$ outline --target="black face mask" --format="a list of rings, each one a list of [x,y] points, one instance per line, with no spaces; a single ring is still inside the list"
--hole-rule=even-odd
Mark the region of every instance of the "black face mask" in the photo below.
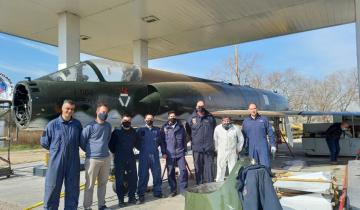
[[[176,118],[170,118],[169,121],[170,124],[172,125],[176,123]]]
[[[107,119],[108,115],[108,114],[104,112],[105,113],[100,113],[98,114],[98,118],[103,121],[105,121]]]
[[[229,124],[224,124],[222,125],[225,130],[227,130],[232,126]]]
[[[153,121],[151,120],[147,120],[145,121],[148,126],[152,126],[153,125]]]
[[[122,126],[125,128],[130,128],[131,124],[131,122],[127,121],[123,122],[122,121]]]
[[[197,110],[195,111],[200,112],[205,112],[205,108],[204,107],[200,107],[195,109]]]

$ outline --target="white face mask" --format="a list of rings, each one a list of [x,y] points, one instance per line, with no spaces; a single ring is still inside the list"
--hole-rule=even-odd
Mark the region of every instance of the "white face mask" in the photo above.
[[[348,129],[346,128],[342,128],[341,127],[342,131],[346,131]]]

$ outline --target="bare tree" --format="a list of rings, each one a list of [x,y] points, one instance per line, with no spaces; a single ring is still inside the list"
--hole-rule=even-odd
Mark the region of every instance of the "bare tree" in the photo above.
[[[357,85],[359,80],[356,69],[348,70],[350,71],[335,72],[320,79],[314,79],[305,76],[293,69],[288,69],[284,71],[277,71],[270,73],[261,72],[258,64],[259,56],[255,55],[244,55],[237,53],[236,47],[233,55],[222,61],[221,65],[210,73],[209,77],[215,80],[228,82],[241,85],[249,85],[255,88],[259,88],[271,90],[275,90],[280,94],[288,98],[290,110],[326,111],[347,111],[350,105],[356,104],[359,99]],[[329,120],[328,117],[324,120]]]
[[[249,54],[244,55],[240,54],[235,50],[234,56],[230,56],[226,59],[222,61],[222,65],[212,70],[208,76],[211,79],[218,81],[223,81],[228,82],[239,85],[247,85],[256,78],[259,79],[259,73],[258,56]]]

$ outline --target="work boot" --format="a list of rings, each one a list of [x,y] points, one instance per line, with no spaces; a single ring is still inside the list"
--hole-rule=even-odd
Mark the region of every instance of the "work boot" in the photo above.
[[[145,197],[143,196],[139,196],[139,204],[141,204],[145,203]]]
[[[119,202],[118,206],[121,208],[122,208],[126,206],[126,202],[125,204],[124,200],[119,200]]]
[[[173,190],[170,194],[170,197],[174,197],[178,194],[176,190],[174,192]]]
[[[137,201],[135,197],[132,197],[128,199],[128,204],[133,205],[137,203]]]
[[[108,208],[105,204],[104,206],[99,207],[99,210],[110,210],[112,209]]]
[[[163,194],[157,194],[152,196],[155,196],[153,197],[159,198],[163,198]]]

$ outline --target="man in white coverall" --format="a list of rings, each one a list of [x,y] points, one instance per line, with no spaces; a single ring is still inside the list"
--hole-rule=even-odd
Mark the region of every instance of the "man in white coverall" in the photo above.
[[[230,173],[237,161],[237,157],[243,146],[244,140],[241,130],[239,127],[231,123],[231,118],[226,116],[222,118],[222,123],[215,128],[214,133],[214,137],[215,149],[217,152],[217,169],[216,182],[224,181],[224,178],[227,164]]]

